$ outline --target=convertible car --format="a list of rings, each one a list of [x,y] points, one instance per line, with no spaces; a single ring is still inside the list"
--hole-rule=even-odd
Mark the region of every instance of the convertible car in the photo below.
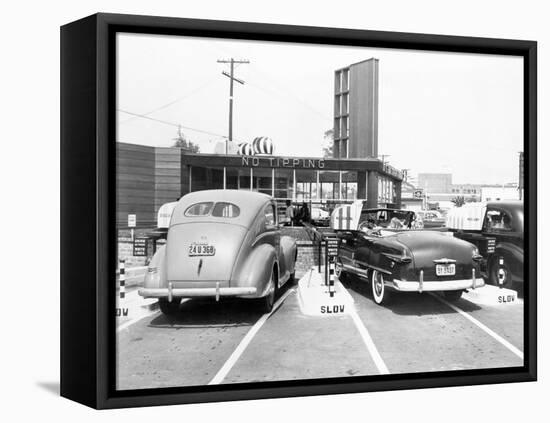
[[[395,291],[414,292],[442,291],[448,300],[458,300],[465,289],[474,289],[485,285],[480,270],[481,255],[473,244],[454,237],[451,232],[435,231],[415,229],[415,216],[414,211],[385,209],[369,209],[361,201],[336,209],[331,220],[340,239],[336,265],[336,274],[341,279],[345,279],[348,274],[353,274],[370,283],[374,300],[379,305],[387,302]]]
[[[173,210],[168,230],[166,245],[160,248],[153,257],[149,265],[143,288],[139,290],[140,296],[158,298],[161,311],[166,314],[177,313],[182,298],[211,297],[218,300],[222,297],[238,297],[258,300],[266,313],[272,309],[276,290],[294,277],[297,250],[294,238],[282,236],[278,223],[276,203],[267,195],[248,191],[232,190],[208,190],[187,194],[180,199]]]

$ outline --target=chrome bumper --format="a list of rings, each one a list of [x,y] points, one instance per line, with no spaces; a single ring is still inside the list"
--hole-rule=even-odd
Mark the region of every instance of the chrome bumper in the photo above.
[[[395,279],[387,284],[398,291],[407,292],[418,292],[443,291],[453,291],[469,289],[474,289],[485,286],[485,281],[481,278],[474,278],[470,279],[466,279],[442,281],[404,281]]]
[[[173,297],[215,297],[217,301],[221,297],[254,295],[258,292],[256,287],[219,287],[219,286],[208,288],[173,288],[171,283],[169,283],[167,288],[142,288],[137,291],[139,295],[145,298],[167,298],[170,302]]]

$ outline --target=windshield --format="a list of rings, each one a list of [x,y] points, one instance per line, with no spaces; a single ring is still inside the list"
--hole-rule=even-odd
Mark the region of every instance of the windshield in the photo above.
[[[365,223],[372,225],[372,227],[378,227],[396,229],[406,229],[410,228],[413,219],[414,213],[410,211],[396,210],[373,210],[371,211],[363,211],[361,214],[359,226]]]

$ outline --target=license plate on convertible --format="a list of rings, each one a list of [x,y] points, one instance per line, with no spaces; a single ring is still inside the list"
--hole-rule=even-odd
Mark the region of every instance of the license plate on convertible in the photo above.
[[[456,271],[456,267],[455,264],[439,264],[437,265],[436,266],[436,275],[439,276],[450,276],[455,275]]]
[[[214,256],[216,251],[215,247],[213,245],[205,244],[196,244],[194,243],[189,246],[188,256]]]

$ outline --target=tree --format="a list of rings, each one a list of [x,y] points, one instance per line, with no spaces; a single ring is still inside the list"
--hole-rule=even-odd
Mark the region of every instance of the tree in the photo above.
[[[457,196],[452,199],[451,198],[451,202],[456,206],[454,207],[462,207],[465,203],[465,197],[463,196]]]
[[[200,153],[200,146],[187,139],[185,135],[182,130],[180,125],[178,128],[178,133],[176,138],[174,138],[175,142],[172,147],[179,147],[187,153]]]
[[[322,150],[322,154],[324,158],[332,158],[333,156],[334,136],[334,132],[332,128],[330,129],[325,131],[324,136]]]

